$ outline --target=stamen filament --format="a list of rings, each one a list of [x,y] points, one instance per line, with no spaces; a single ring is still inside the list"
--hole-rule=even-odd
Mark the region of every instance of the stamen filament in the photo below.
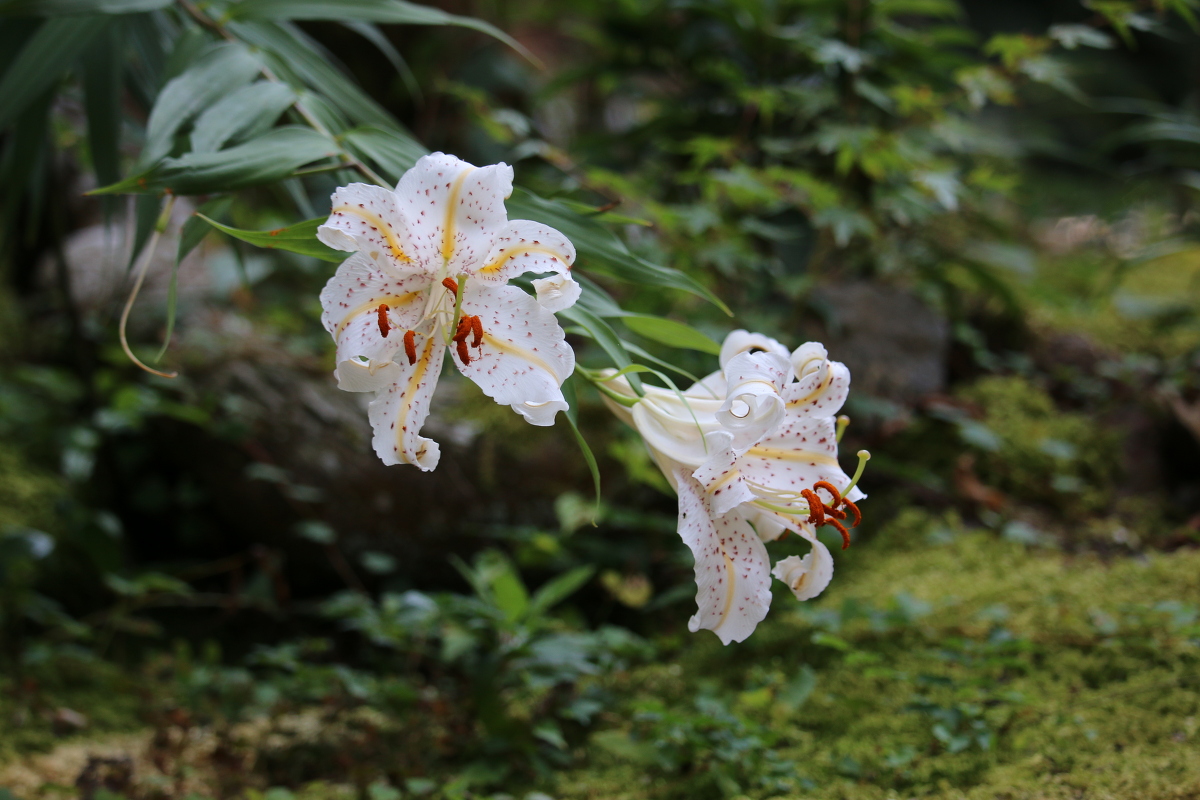
[[[865,449],[857,452],[858,461],[858,465],[856,470],[850,483],[843,492],[843,496],[848,495],[852,489],[856,486],[865,469],[866,462],[870,460],[871,454]]]
[[[841,415],[837,417],[836,424],[836,440],[839,444],[841,442],[845,431],[851,421],[849,417],[845,415]]]

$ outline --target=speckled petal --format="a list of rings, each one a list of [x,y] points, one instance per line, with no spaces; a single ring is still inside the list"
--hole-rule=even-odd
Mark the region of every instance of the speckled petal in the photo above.
[[[382,187],[359,183],[355,183],[337,189],[332,196],[330,218],[318,228],[317,238],[334,249],[362,253],[380,265],[400,273],[425,270],[426,265],[417,255],[408,220],[401,208],[401,202],[395,193]]]
[[[478,168],[451,155],[435,153],[423,157],[402,177],[396,192],[401,200],[403,210],[410,221],[414,244],[421,258],[434,265],[448,264],[450,275],[471,271],[484,263],[497,236],[508,223],[504,200],[512,191],[513,169],[504,163]]]
[[[446,347],[440,337],[417,336],[417,362],[410,366],[405,358],[401,364],[396,382],[379,391],[369,406],[369,418],[374,432],[373,443],[376,453],[385,464],[414,464],[424,471],[432,471],[436,466],[441,455],[438,443],[419,435],[429,411],[429,404],[439,376]]]
[[[574,353],[565,340],[565,335],[555,316],[539,305],[535,299],[516,287],[473,282],[467,285],[463,301],[463,313],[481,317],[483,336],[480,347],[468,347],[470,362],[464,365],[456,352],[452,358],[460,371],[500,404],[509,405],[534,425],[551,425],[557,411],[568,408],[560,388],[562,383],[574,370]]]
[[[769,561],[765,546],[749,524],[737,511],[721,516],[713,516],[703,488],[684,470],[677,470],[674,476],[679,494],[679,533],[694,555],[698,611],[689,621],[689,629],[694,632],[703,629],[711,630],[726,644],[745,640],[766,615],[771,601]]]

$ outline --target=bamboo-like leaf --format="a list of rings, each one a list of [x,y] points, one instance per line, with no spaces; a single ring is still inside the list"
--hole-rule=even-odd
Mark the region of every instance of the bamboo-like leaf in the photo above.
[[[89,194],[125,194],[171,192],[181,195],[223,192],[281,180],[303,165],[339,154],[336,145],[311,129],[298,126],[284,126],[270,131],[257,139],[214,153],[190,153],[181,157],[165,159],[147,172],[95,190]]]
[[[60,80],[83,50],[106,29],[109,20],[93,17],[72,17],[48,20],[40,26],[17,55],[0,80],[0,130],[8,127],[20,113]]]
[[[491,24],[474,18],[452,14],[440,9],[399,0],[241,0],[230,7],[227,13],[232,19],[259,20],[359,20],[379,23],[466,27],[489,35],[505,43],[534,63],[540,63],[527,49],[511,37]]]
[[[82,79],[89,146],[93,169],[99,186],[114,182],[120,177],[119,144],[122,112],[121,108],[122,72],[121,57],[122,29],[113,24],[96,40],[83,57]]]
[[[260,49],[267,63],[277,75],[290,83],[297,92],[305,88],[312,88],[323,96],[356,124],[375,125],[390,129],[398,128],[398,122],[355,83],[331,65],[331,57],[323,48],[294,25],[284,23],[231,21],[227,27],[237,38]]]
[[[638,314],[628,314],[621,317],[623,324],[631,331],[646,338],[674,348],[690,349],[715,355],[720,353],[721,345],[697,329],[682,323],[657,316]]]
[[[542,198],[527,191],[517,189],[506,203],[511,217],[526,218],[545,223],[561,231],[574,243],[580,256],[579,265],[585,269],[630,282],[683,290],[705,298],[728,314],[732,313],[716,295],[683,272],[647,261],[633,255],[615,235],[598,223],[555,201]]]
[[[305,221],[286,227],[269,231],[255,231],[238,229],[226,226],[198,212],[196,216],[216,229],[247,243],[263,248],[282,250],[315,257],[324,261],[339,262],[345,259],[346,253],[334,250],[321,243],[316,237],[317,228],[326,221],[324,217]]]
[[[192,152],[215,152],[230,142],[255,138],[268,130],[283,112],[295,102],[297,95],[285,84],[260,81],[239,88],[207,108],[197,119],[191,134]]]
[[[597,461],[591,449],[578,426],[578,393],[576,389],[577,380],[573,373],[562,385],[563,394],[568,406],[564,414],[583,455],[593,479],[595,498],[595,505],[593,513],[593,525],[599,514],[601,499],[601,477]]]
[[[160,9],[172,4],[174,0],[0,0],[0,16],[35,16],[48,17],[74,15],[139,13]]]
[[[240,43],[223,42],[212,46],[179,76],[169,81],[158,95],[148,121],[146,139],[139,161],[142,168],[148,167],[170,153],[176,131],[202,111],[253,79],[261,70],[263,64]]]
[[[556,605],[569,597],[583,587],[595,573],[595,566],[588,565],[577,567],[550,580],[533,593],[529,604],[528,617],[535,618],[543,615]]]
[[[418,101],[422,101],[422,94],[415,76],[407,62],[388,38],[375,24],[358,20],[350,20],[342,23],[345,27],[361,35],[374,45],[388,60],[396,70],[409,93]]]
[[[231,205],[232,197],[224,196],[209,201],[201,206],[196,213],[186,221],[182,227],[175,259],[173,263],[168,293],[166,329],[162,346],[154,360],[159,361],[167,350],[171,341],[177,314],[177,279],[180,264],[210,231],[211,227],[202,213],[217,215],[223,213]]]
[[[620,339],[606,322],[588,310],[577,304],[572,307],[558,312],[559,315],[577,324],[587,332],[606,353],[618,369],[630,366],[632,362]],[[636,374],[630,376],[630,383],[639,396],[643,393],[640,380]]]
[[[423,156],[429,152],[426,148],[408,135],[395,130],[387,130],[370,126],[363,126],[346,132],[339,137],[360,157],[364,156],[374,162],[386,176],[395,182]]]

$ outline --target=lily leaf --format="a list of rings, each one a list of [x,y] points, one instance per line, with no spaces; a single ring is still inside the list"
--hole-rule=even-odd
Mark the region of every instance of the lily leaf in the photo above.
[[[298,126],[284,126],[243,144],[214,153],[190,153],[178,158],[169,158],[147,171],[114,184],[94,190],[88,194],[140,194],[168,191],[178,195],[202,194],[229,191],[276,181],[287,177],[302,165],[339,154],[337,147],[325,137],[310,129]]]
[[[39,16],[44,17],[74,15],[138,13],[152,11],[172,5],[173,0],[0,0],[0,16]]]
[[[214,46],[201,56],[182,74],[168,82],[159,94],[151,111],[147,126],[146,140],[138,163],[145,168],[170,153],[175,134],[182,126],[202,111],[253,79],[261,70],[261,62],[240,43],[221,43]]]
[[[715,355],[720,353],[721,345],[705,334],[686,324],[657,316],[637,314],[627,314],[620,319],[629,330],[648,339],[671,347],[695,350]]]
[[[51,19],[42,24],[24,45],[0,81],[0,130],[8,127],[24,110],[38,99],[60,79],[80,52],[86,50],[91,41],[102,33],[107,26],[107,20],[94,18]]]
[[[308,220],[283,228],[267,231],[255,231],[233,228],[222,224],[198,212],[196,216],[203,220],[213,227],[233,237],[259,247],[281,250],[315,257],[324,261],[339,262],[345,259],[346,253],[328,247],[316,238],[317,228],[325,222],[325,218]]]
[[[574,243],[580,256],[579,263],[582,268],[629,282],[683,290],[707,299],[728,314],[732,313],[716,295],[692,278],[681,271],[649,262],[630,253],[625,244],[610,231],[591,218],[585,217],[559,201],[545,199],[524,190],[516,189],[506,204],[512,218],[525,218],[544,223],[561,231]]]
[[[227,12],[229,18],[252,20],[331,20],[336,21],[357,20],[379,23],[466,27],[492,36],[516,50],[533,63],[540,64],[537,58],[513,38],[491,24],[474,18],[452,14],[440,9],[399,0],[243,0],[232,5]]]

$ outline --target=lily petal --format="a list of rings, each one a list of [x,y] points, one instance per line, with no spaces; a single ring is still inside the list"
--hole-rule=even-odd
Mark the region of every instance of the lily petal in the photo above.
[[[503,200],[511,194],[513,169],[504,163],[479,168],[445,153],[434,153],[423,157],[403,175],[396,191],[411,222],[413,239],[421,258],[431,265],[448,264],[450,275],[469,271],[481,263],[491,250],[495,237],[507,224],[507,214]]]
[[[410,366],[406,361],[400,365],[395,382],[380,391],[368,407],[369,418],[374,431],[373,444],[376,453],[385,464],[413,464],[425,471],[434,470],[440,457],[440,448],[438,443],[418,435],[429,412],[429,404],[439,376],[446,347],[441,337],[435,336],[418,337],[416,362]]]
[[[850,381],[850,372],[842,363],[825,360],[807,366],[807,373],[801,373],[800,379],[786,387],[784,395],[789,411],[812,416],[834,415],[844,404],[849,391]]]
[[[826,588],[832,579],[834,568],[833,558],[823,543],[812,536],[809,539],[813,549],[802,558],[795,555],[790,556],[777,562],[771,572],[774,576],[789,586],[798,600],[804,601],[814,598]]]
[[[398,276],[386,270],[359,251],[342,263],[321,292],[322,324],[334,338],[337,348],[336,360],[340,377],[343,363],[354,362],[349,368],[356,371],[366,369],[372,377],[377,374],[379,367],[391,361],[398,349],[402,348],[404,332],[417,326],[420,321],[428,277],[414,273]],[[374,391],[386,384],[382,377],[377,382],[343,379],[342,388],[352,391]],[[378,309],[387,306],[384,316],[388,330],[385,336]],[[366,365],[359,362],[360,357],[367,359]]]
[[[766,615],[771,601],[769,561],[765,546],[745,519],[737,511],[714,517],[703,488],[684,470],[676,470],[675,477],[679,494],[679,533],[694,555],[698,611],[689,621],[689,629],[694,632],[703,629],[711,630],[725,643],[744,641]]]
[[[775,339],[759,333],[752,333],[742,329],[730,332],[722,344],[719,356],[719,364],[723,368],[737,355],[744,352],[763,351],[776,354],[786,359],[789,355],[787,348]]]
[[[459,358],[453,359],[458,369],[498,403],[509,405],[534,425],[551,425],[556,413],[567,408],[560,386],[574,370],[574,352],[566,342],[564,333],[556,318],[532,297],[515,286],[468,283],[463,300],[463,313],[479,316],[482,328],[482,340],[479,347],[468,346],[469,363],[463,364]]]
[[[483,280],[504,283],[527,272],[567,274],[576,257],[575,248],[568,238],[557,230],[541,223],[527,220],[512,220],[496,233],[495,238],[485,259],[473,272],[473,277]]]
[[[797,493],[804,489],[811,489],[815,483],[822,480],[827,481],[842,490],[850,483],[850,478],[842,469],[837,458],[836,423],[833,417],[812,418],[795,413],[790,410],[782,427],[750,448],[738,459],[737,467],[746,479],[773,491]],[[855,487],[848,498],[853,502],[865,496]]]
[[[743,352],[730,359],[724,369],[727,389],[726,398],[716,413],[716,418],[733,436],[733,447],[744,450],[777,428],[784,421],[785,405],[781,393],[791,380],[792,370],[790,362],[776,353],[764,352]]]
[[[532,281],[538,303],[549,312],[553,313],[567,309],[574,305],[581,295],[582,291],[581,286],[568,274],[561,274]]]
[[[395,193],[385,188],[361,183],[354,183],[337,189],[331,197],[331,214],[327,221],[318,228],[317,238],[328,246],[342,251],[360,251],[378,263],[401,273],[425,270],[425,265],[418,259],[415,244],[412,240],[409,220],[401,209],[401,202]]]
[[[738,468],[738,454],[734,447],[735,437],[727,431],[719,430],[710,433],[706,438],[710,455],[707,461],[694,471],[693,477],[704,489],[713,513],[722,516],[744,502],[753,502],[756,498]]]

